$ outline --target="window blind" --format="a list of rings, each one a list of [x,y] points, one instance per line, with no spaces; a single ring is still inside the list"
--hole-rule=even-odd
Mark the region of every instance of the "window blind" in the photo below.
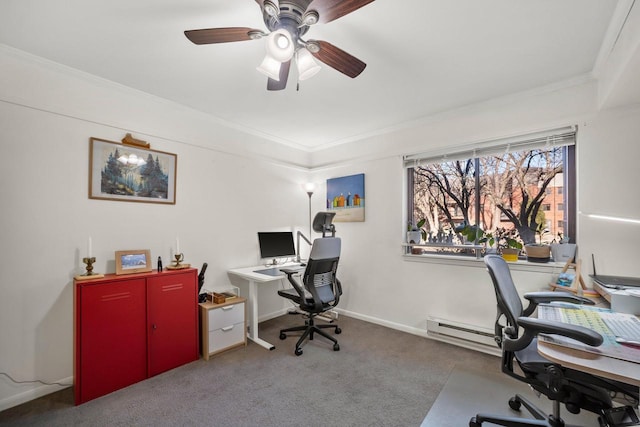
[[[540,132],[486,141],[465,145],[457,146],[403,156],[405,168],[411,168],[432,163],[440,163],[448,161],[463,160],[484,156],[510,152],[575,145],[577,129],[576,125]]]

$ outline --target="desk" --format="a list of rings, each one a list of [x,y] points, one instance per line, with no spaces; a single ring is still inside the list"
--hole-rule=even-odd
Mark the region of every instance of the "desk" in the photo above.
[[[254,272],[257,270],[268,268],[263,265],[250,267],[240,268],[229,270],[228,273],[247,280],[249,284],[249,293],[248,297],[249,309],[249,333],[248,338],[254,342],[269,350],[275,349],[275,346],[259,338],[258,333],[258,284],[271,282],[280,280],[286,277],[283,273],[277,276],[268,275]],[[277,268],[289,268],[300,267],[302,272],[304,267],[296,263],[289,263],[277,266]]]
[[[563,366],[595,375],[633,385],[640,386],[640,364],[582,350],[542,341],[538,339],[538,353],[554,362],[558,363]]]

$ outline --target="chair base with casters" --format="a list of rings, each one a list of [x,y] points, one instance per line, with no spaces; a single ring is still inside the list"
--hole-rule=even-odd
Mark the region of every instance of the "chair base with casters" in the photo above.
[[[548,415],[535,406],[532,402],[518,393],[507,402],[512,410],[520,411],[521,406],[524,406],[535,419],[530,419],[515,417],[509,417],[501,415],[487,414],[479,413],[469,421],[469,427],[479,427],[485,422],[495,425],[510,427],[543,426],[550,427],[582,427],[566,424],[559,415],[560,409],[560,402],[556,401],[553,402],[554,407],[552,415]]]
[[[339,351],[340,347],[336,339],[324,331],[322,329],[327,329],[334,328],[334,333],[339,334],[342,332],[338,325],[326,324],[316,325],[314,319],[316,315],[311,315],[304,325],[282,329],[280,332],[279,338],[283,340],[287,338],[286,332],[294,332],[303,331],[303,334],[299,338],[296,344],[294,353],[298,356],[304,353],[302,349],[305,339],[314,340],[314,334],[317,334],[333,342],[333,351]]]

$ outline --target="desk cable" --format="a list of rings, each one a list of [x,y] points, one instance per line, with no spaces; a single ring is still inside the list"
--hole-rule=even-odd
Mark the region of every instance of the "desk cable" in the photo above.
[[[47,382],[40,380],[32,380],[20,381],[16,380],[7,373],[3,372],[0,372],[0,374],[5,376],[11,380],[13,382],[17,384],[36,383],[40,383],[44,385],[56,385],[64,387],[69,387],[73,385],[74,384],[68,384],[56,382]]]

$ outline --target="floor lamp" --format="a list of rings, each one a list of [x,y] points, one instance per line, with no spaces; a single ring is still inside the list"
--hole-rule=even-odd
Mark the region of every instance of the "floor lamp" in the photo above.
[[[309,202],[308,200],[309,208],[309,233],[308,238],[304,234],[299,231],[297,233],[297,253],[296,262],[301,262],[300,255],[301,250],[300,247],[300,238],[304,239],[311,247],[312,243],[312,213],[311,200],[315,187],[315,183],[308,183],[303,186],[308,196]]]
[[[313,193],[315,189],[315,184],[311,182],[305,185],[305,190],[307,193],[309,199],[308,204],[309,202],[309,239],[313,238],[312,237],[312,215],[311,200]]]

